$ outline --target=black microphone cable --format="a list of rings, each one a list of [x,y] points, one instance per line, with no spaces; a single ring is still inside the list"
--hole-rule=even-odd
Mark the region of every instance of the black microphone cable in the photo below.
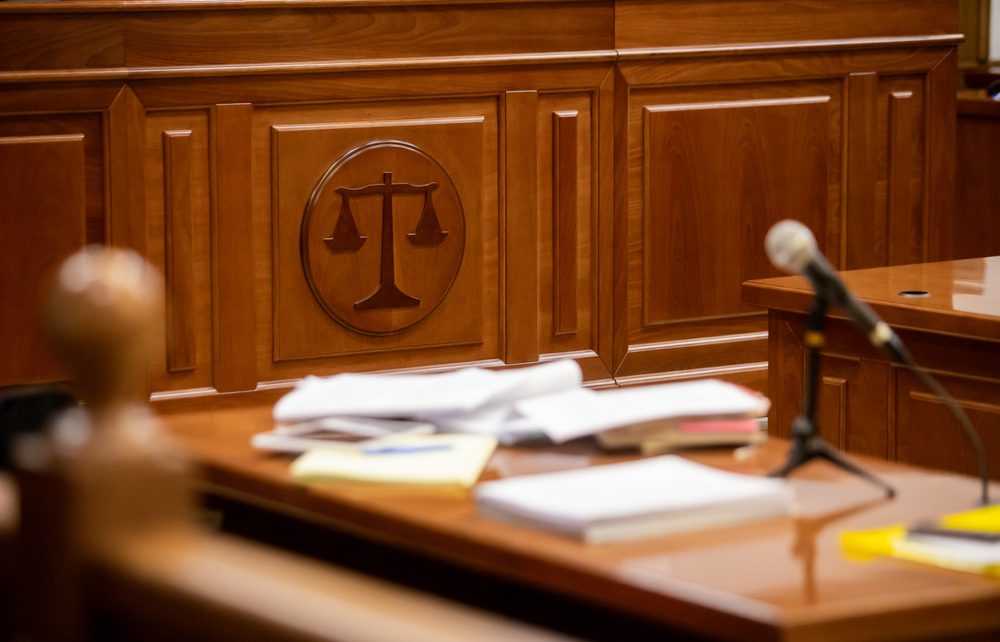
[[[818,249],[812,232],[802,223],[792,220],[782,220],[772,226],[765,240],[765,246],[769,257],[775,266],[789,272],[802,274],[810,280],[817,291],[824,287],[832,293],[835,304],[841,308],[866,332],[871,343],[884,351],[893,359],[905,366],[938,398],[942,400],[959,423],[974,451],[982,487],[980,501],[984,506],[989,504],[988,488],[989,484],[986,452],[980,437],[964,410],[928,371],[917,363],[890,326],[880,319],[868,305],[853,296],[837,275],[837,271],[829,263]]]
[[[989,505],[989,481],[986,452],[980,436],[974,428],[967,414],[954,397],[946,391],[927,369],[917,363],[901,341],[897,341],[890,355],[894,356],[916,376],[920,382],[945,404],[959,423],[974,451],[981,483],[981,494],[980,503],[984,506]]]

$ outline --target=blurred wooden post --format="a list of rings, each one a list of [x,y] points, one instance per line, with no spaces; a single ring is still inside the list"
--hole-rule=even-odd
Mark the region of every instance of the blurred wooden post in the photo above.
[[[193,494],[187,487],[183,461],[161,434],[158,423],[140,403],[146,359],[161,313],[161,282],[135,253],[90,247],[63,265],[47,303],[46,322],[56,345],[70,366],[85,406],[59,417],[49,435],[21,442],[15,452],[20,499],[15,587],[16,639],[37,642],[77,642],[83,640],[205,641],[264,640],[268,642],[347,641],[465,642],[470,639],[563,640],[567,637],[396,585],[228,537],[199,531],[194,525]]]
[[[185,487],[181,460],[161,435],[157,423],[141,404],[148,356],[162,312],[162,284],[153,269],[133,252],[91,246],[70,258],[60,269],[45,304],[44,322],[53,343],[71,370],[74,386],[86,406],[60,416],[47,437],[23,442],[18,450],[21,521],[19,539],[17,614],[21,633],[33,640],[73,640],[87,629],[83,614],[84,583],[87,560],[99,558],[137,534],[171,532],[183,537],[193,533],[190,499]]]

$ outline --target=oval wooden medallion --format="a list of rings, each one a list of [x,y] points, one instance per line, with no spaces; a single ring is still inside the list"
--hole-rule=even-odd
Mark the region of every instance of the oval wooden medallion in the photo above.
[[[400,332],[425,318],[442,302],[457,277],[464,252],[465,218],[458,192],[446,170],[420,148],[402,141],[373,141],[352,150],[333,163],[317,183],[306,206],[301,229],[300,248],[304,274],[315,298],[327,313],[348,328],[365,334],[382,335]]]

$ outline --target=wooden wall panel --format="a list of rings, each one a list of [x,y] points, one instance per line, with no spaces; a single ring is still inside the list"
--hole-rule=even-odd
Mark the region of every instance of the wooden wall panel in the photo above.
[[[943,52],[940,60],[926,73],[927,109],[925,118],[927,143],[927,157],[924,184],[927,195],[924,208],[926,260],[933,261],[946,260],[963,256],[963,221],[955,216],[956,126],[957,55],[953,48]]]
[[[972,95],[960,96],[958,108],[957,135],[957,181],[956,218],[962,222],[962,228],[956,243],[958,256],[962,258],[1000,255],[1000,227],[997,223],[997,213],[1000,209],[1000,181],[996,178],[1000,167],[1000,104],[987,98],[983,93]]]
[[[887,425],[888,397],[885,393],[888,381],[888,373],[883,364],[869,359],[852,357],[824,351],[821,358],[821,372],[822,382],[819,400],[817,419],[822,435],[838,448],[850,453],[886,458],[889,452],[889,437]]]
[[[900,370],[896,373],[897,407],[893,426],[896,436],[895,459],[929,467],[971,474],[977,470],[974,452],[961,428],[943,402],[935,397],[908,371]],[[959,374],[938,372],[936,376],[941,384],[959,401],[980,437],[987,453],[987,462],[992,479],[1000,479],[1000,378],[984,379],[967,377]]]
[[[43,292],[53,271],[64,258],[86,243],[86,185],[84,143],[84,134],[16,136],[0,136],[0,233],[4,246],[0,254],[0,299],[3,303],[0,315],[0,333],[4,338],[4,357],[0,362],[0,386],[48,380],[58,377],[60,370],[50,352],[38,324],[39,295]]]
[[[741,302],[740,282],[777,273],[761,252],[763,234],[780,217],[804,220],[838,268],[945,257],[962,242],[950,210],[956,2],[797,2],[590,0],[580,3],[319,4],[315,2],[130,6],[54,3],[0,3],[0,137],[84,133],[85,239],[133,247],[167,268],[169,306],[163,350],[154,364],[153,388],[167,393],[245,391],[313,373],[514,363],[573,356],[591,379],[623,384],[708,376],[734,378],[763,388],[767,345],[762,314]],[[344,194],[352,194],[354,231],[367,238],[351,260],[335,233]],[[460,202],[463,213],[434,232],[423,213],[458,211],[447,202]],[[442,169],[436,178],[399,178],[421,164]],[[353,307],[384,289],[393,305]],[[379,201],[376,191],[415,189],[431,196],[398,195]],[[207,49],[206,36],[227,35]],[[427,241],[416,250],[408,232]]]
[[[415,7],[355,3],[351,6],[311,6],[307,3],[292,3],[291,7],[252,5],[239,12],[235,6],[175,5],[166,8],[130,6],[128,11],[108,11],[99,7],[95,13],[75,11],[75,7],[53,7],[34,11],[52,14],[74,12],[72,16],[33,15],[31,7],[21,15],[9,10],[0,22],[0,41],[5,41],[4,56],[0,56],[0,70],[106,69],[117,73],[124,68],[185,67],[187,72],[213,65],[304,63],[322,64],[336,61],[407,57],[476,56],[541,52],[609,50],[613,48],[613,5],[604,1],[577,2],[569,12],[552,3],[426,4]]]
[[[849,189],[842,264],[850,268],[869,267],[920,262],[925,258],[925,192],[924,177],[928,140],[924,118],[926,107],[924,77],[909,75],[880,76],[867,72],[848,77],[850,100],[849,125],[852,131],[848,151]]]
[[[263,8],[247,14],[235,25],[225,11],[192,11],[180,18],[172,12],[135,15],[125,23],[130,46],[126,59],[128,65],[141,66],[171,64],[179,60],[192,64],[231,63],[253,63],[265,56],[268,61],[368,59],[405,56],[418,49],[423,56],[472,55],[505,52],[583,50],[612,47],[608,24],[612,9],[606,2],[579,2],[572,11],[554,12],[544,4],[493,5],[482,7],[462,5],[423,6],[419,12],[404,6],[355,6],[333,12],[324,7],[304,8],[294,13]],[[207,51],[191,33],[207,36],[224,30],[227,35]],[[309,33],[310,39],[304,42],[303,33]]]
[[[754,368],[761,373],[767,360],[763,316],[742,302],[741,283],[750,277],[777,274],[761,249],[769,225],[782,218],[797,218],[816,230],[821,247],[837,237],[827,230],[840,224],[842,87],[838,82],[794,82],[760,85],[750,83],[726,88],[702,87],[688,89],[631,91],[629,144],[628,349],[615,377],[630,381],[648,380],[649,374],[673,370],[675,377],[687,362],[690,376],[725,376],[726,369]]]
[[[273,378],[347,362],[363,369],[395,368],[402,364],[431,365],[446,350],[456,362],[498,358],[499,354],[499,248],[497,160],[497,104],[489,100],[403,104],[336,105],[299,109],[277,108],[261,110],[256,127],[258,168],[268,171],[258,185],[258,203],[270,203],[269,226],[257,228],[257,237],[272,248],[273,267],[258,274],[258,302],[263,316],[272,319],[262,367]],[[323,238],[335,238],[345,205],[341,189],[382,182],[386,170],[392,173],[392,181],[416,184],[438,183],[429,202],[417,194],[394,195],[388,203],[380,196],[350,196],[348,206],[358,233],[368,237],[358,248],[333,249]],[[420,303],[360,310],[354,306],[389,279],[381,276],[383,208],[389,204],[393,211],[395,280],[400,290]],[[406,239],[417,227],[428,202],[432,203],[441,228],[449,233],[439,245],[419,247]],[[405,146],[409,151],[371,152],[385,142]],[[405,160],[415,154],[425,159],[415,164]]]
[[[826,215],[830,144],[837,132],[830,130],[829,96],[803,96],[785,98],[670,105],[646,105],[644,112],[644,198],[642,323],[645,328],[686,319],[716,317],[747,312],[739,287],[744,279],[770,271],[760,244],[769,226],[783,216],[793,216],[821,229]]]
[[[732,350],[713,365],[717,370],[735,366],[764,322],[741,303],[740,282],[756,275],[777,274],[760,253],[764,233],[777,218],[800,219],[814,231],[821,250],[840,268],[923,261],[951,241],[928,238],[929,230],[945,227],[943,235],[950,238],[960,223],[942,216],[949,206],[948,178],[934,154],[948,155],[940,122],[947,113],[941,93],[949,63],[949,49],[877,51],[853,51],[836,58],[804,52],[778,59],[766,54],[768,43],[759,43],[760,52],[723,59],[697,57],[698,64],[683,64],[689,52],[656,49],[624,51],[623,75],[629,86],[622,108],[629,114],[627,156],[621,161],[628,164],[627,328],[624,345],[615,351],[617,381],[651,381],[658,370],[689,362],[692,376],[701,376],[710,358],[701,339],[731,337]],[[726,120],[749,123],[747,133],[764,122],[756,113],[779,114],[785,109],[786,122],[775,119],[757,136],[744,136]],[[794,141],[806,141],[797,160],[779,149],[781,133],[799,128]],[[825,114],[803,108],[803,118],[786,102],[824,98]],[[747,263],[745,256],[761,258],[762,264]],[[717,78],[726,78],[728,84],[720,88]]]
[[[164,340],[151,365],[154,389],[160,391],[212,388],[212,253],[209,121],[208,109],[181,112],[153,112],[146,116],[144,163],[146,174],[146,224],[149,240],[146,252],[150,260],[163,271],[165,278],[166,317],[164,321]]]
[[[619,48],[656,47],[660,46],[687,47],[749,43],[774,44],[781,41],[815,41],[823,39],[882,38],[920,34],[953,34],[958,32],[957,4],[930,0],[873,3],[866,0],[847,0],[840,2],[801,2],[794,0],[781,0],[763,3],[746,2],[741,0],[685,0],[651,4],[645,0],[620,0],[616,5],[616,42]]]
[[[595,359],[598,351],[598,239],[597,151],[594,134],[597,124],[596,93],[548,94],[540,97],[538,112],[538,194],[539,256],[539,335],[540,351],[547,355],[572,354],[579,359]]]
[[[990,59],[990,20],[991,4],[990,0],[959,0],[959,31],[965,35],[965,41],[960,44],[957,51],[958,63],[961,68],[980,67],[988,64]]]

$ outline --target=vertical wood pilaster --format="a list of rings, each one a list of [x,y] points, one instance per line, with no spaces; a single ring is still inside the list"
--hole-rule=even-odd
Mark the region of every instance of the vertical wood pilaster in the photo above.
[[[257,383],[255,341],[253,210],[252,193],[252,152],[251,129],[253,108],[251,104],[225,104],[215,106],[213,113],[212,157],[214,180],[213,203],[213,376],[215,388],[221,392],[254,389]]]
[[[506,298],[505,361],[509,363],[520,363],[536,361],[539,353],[538,324],[538,246],[537,143],[537,119],[538,95],[536,91],[512,91],[506,93],[504,99],[505,129],[505,199],[506,205],[505,230],[506,234],[505,251]]]
[[[614,78],[612,92],[613,129],[610,168],[613,175],[611,186],[613,196],[611,205],[612,271],[613,276],[611,292],[612,341],[613,376],[617,374],[628,353],[628,241],[629,187],[628,164],[629,142],[628,136],[629,106],[629,85],[620,68],[616,67],[613,72]]]
[[[132,248],[144,256],[147,250],[145,201],[144,192],[143,148],[145,119],[145,108],[130,87],[124,86],[115,98],[105,115],[106,133],[106,160],[108,171],[108,213],[106,223],[108,245]]]
[[[596,344],[598,354],[608,372],[613,375],[615,367],[613,342],[614,338],[613,308],[614,300],[614,256],[616,239],[614,226],[615,216],[615,86],[617,74],[612,70],[607,73],[597,92],[595,126],[598,153],[596,167],[597,197],[596,202],[598,223],[595,236],[597,247],[597,290],[596,303],[597,315]]]
[[[845,213],[841,269],[853,269],[884,265],[887,257],[885,212],[875,212],[875,183],[878,146],[877,141],[877,114],[878,76],[874,72],[850,74],[847,80],[848,107],[847,174],[847,207]]]
[[[961,245],[959,236],[961,222],[957,220],[955,203],[956,165],[956,52],[952,48],[926,76],[928,138],[924,172],[926,189],[924,227],[926,255],[923,260],[936,261],[960,258]]]

